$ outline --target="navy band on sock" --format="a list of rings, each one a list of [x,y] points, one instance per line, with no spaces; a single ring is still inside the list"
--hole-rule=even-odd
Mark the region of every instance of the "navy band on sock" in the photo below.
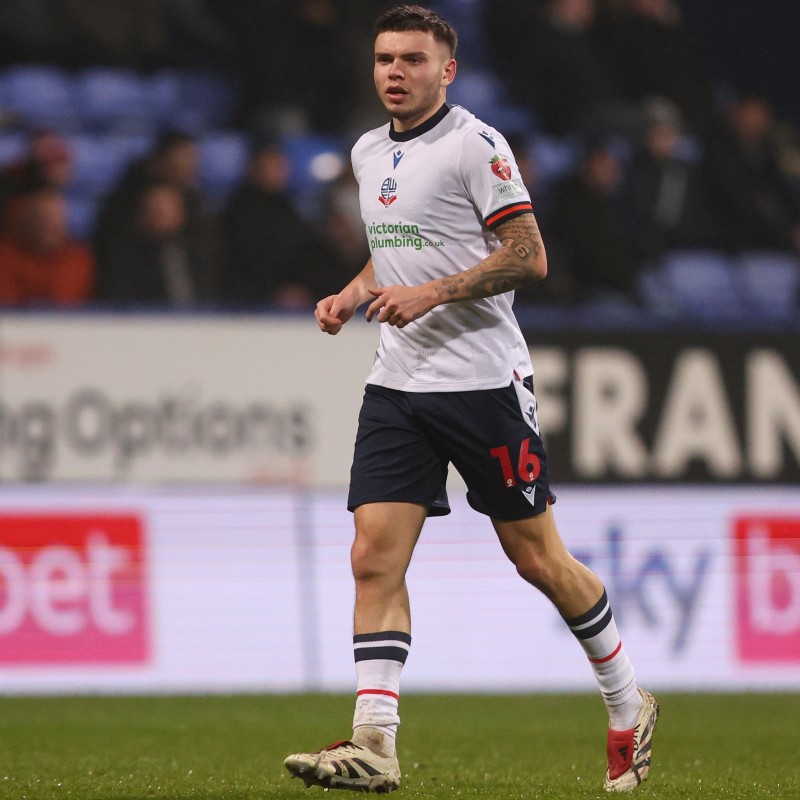
[[[411,643],[411,635],[397,630],[364,634],[353,635],[354,657],[356,662],[381,659],[393,660],[405,665]]]
[[[602,595],[595,605],[586,612],[575,618],[564,620],[574,635],[580,640],[592,638],[604,630],[609,625],[613,616],[605,589]]]

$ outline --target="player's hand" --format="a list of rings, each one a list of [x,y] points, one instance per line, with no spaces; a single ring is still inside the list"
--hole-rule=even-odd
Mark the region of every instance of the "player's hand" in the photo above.
[[[318,302],[314,312],[319,326],[322,331],[331,335],[337,334],[345,323],[354,315],[355,308],[343,298],[341,294],[337,294],[326,297]]]
[[[420,286],[412,286],[394,285],[368,289],[377,298],[368,306],[366,313],[366,319],[370,322],[375,315],[379,323],[386,323],[401,328],[421,317],[437,305],[437,296],[427,283]]]

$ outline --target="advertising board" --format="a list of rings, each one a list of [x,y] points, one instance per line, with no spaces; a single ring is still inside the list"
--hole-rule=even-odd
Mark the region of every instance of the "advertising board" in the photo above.
[[[354,675],[351,632],[353,591],[348,562],[353,526],[342,491],[312,492],[296,487],[260,490],[4,487],[0,497],[0,692],[352,691]],[[800,689],[800,497],[796,491],[761,487],[565,487],[560,491],[554,512],[569,550],[601,575],[641,683],[651,689]],[[593,679],[584,654],[547,600],[520,580],[501,549],[487,520],[469,509],[462,495],[452,496],[453,514],[427,522],[408,575],[414,624],[412,649],[404,671],[404,690],[538,692],[593,689]]]
[[[377,326],[354,320],[337,337],[322,335],[310,315],[291,317],[233,315],[6,315],[0,319],[0,480],[15,482],[211,483],[268,485],[283,482],[302,483],[311,490],[346,487],[363,385],[377,342]],[[533,357],[540,421],[554,479],[566,484],[729,484],[800,485],[800,344],[791,334],[606,332],[535,332],[527,333]]]

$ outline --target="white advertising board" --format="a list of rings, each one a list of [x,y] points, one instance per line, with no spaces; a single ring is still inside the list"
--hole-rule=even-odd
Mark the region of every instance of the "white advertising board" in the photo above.
[[[342,492],[311,492],[295,488],[241,491],[5,487],[0,492],[0,693],[352,690],[354,676],[351,641],[352,587],[348,563],[353,524]],[[554,509],[568,547],[597,571],[607,587],[626,647],[635,662],[641,683],[652,689],[800,689],[800,494],[796,490],[737,486],[724,489],[565,487]],[[537,692],[592,689],[594,683],[584,655],[547,601],[521,581],[503,555],[487,520],[471,511],[461,497],[452,496],[453,515],[428,521],[408,576],[414,623],[412,651],[404,672],[404,690]]]
[[[363,386],[377,341],[377,328],[355,321],[336,338],[320,333],[312,316],[294,317],[143,315],[36,315],[6,314],[0,318],[0,481],[94,481],[135,483],[214,482],[265,484],[288,481],[315,487],[346,486]]]

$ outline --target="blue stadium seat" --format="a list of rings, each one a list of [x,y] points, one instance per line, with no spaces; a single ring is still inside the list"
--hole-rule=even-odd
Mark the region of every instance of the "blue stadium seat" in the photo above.
[[[219,195],[225,193],[241,180],[246,170],[250,148],[248,136],[233,132],[226,132],[206,135],[198,143],[199,159],[199,170],[201,182],[212,194]]]
[[[70,193],[67,199],[68,207],[68,222],[71,235],[76,239],[87,242],[93,234],[97,211],[97,201],[95,197],[78,193]]]
[[[102,68],[92,68],[84,72],[77,78],[76,93],[81,115],[85,126],[106,130],[129,130],[152,129],[155,125],[146,93],[146,86],[135,73],[126,70]]]
[[[506,99],[505,90],[500,80],[489,71],[474,69],[464,69],[459,72],[457,78],[448,89],[447,99],[449,103],[461,105],[484,122],[496,128],[502,133],[521,132],[527,134],[535,132],[537,127],[535,116],[531,111],[511,104]]]
[[[24,156],[27,150],[27,138],[24,134],[17,132],[11,132],[9,133],[0,133],[0,167],[13,163]]]
[[[238,104],[238,94],[230,80],[220,74],[206,71],[184,71],[165,69],[140,80],[150,118],[164,128],[172,128],[199,135],[214,129],[227,127],[231,122]]]
[[[7,69],[2,75],[2,94],[8,109],[20,116],[24,122],[30,126],[49,126],[56,127],[63,131],[75,129],[79,123],[75,97],[74,81],[67,72],[57,67],[38,65],[19,65]]]
[[[790,253],[753,251],[740,255],[736,262],[736,281],[750,312],[760,315],[764,320],[782,321],[800,315],[800,261]]]
[[[174,119],[176,127],[196,132],[227,126],[231,121],[238,102],[236,94],[230,82],[219,74],[206,72],[187,72],[178,74],[178,105]]]
[[[531,151],[536,165],[538,177],[543,185],[557,181],[574,170],[578,162],[580,155],[579,147],[574,143],[566,139],[541,135],[536,135],[533,140]]]
[[[177,72],[170,70],[162,70],[150,76],[141,78],[151,117],[163,126],[169,125],[172,121],[173,117],[180,105],[181,83]]]
[[[96,195],[103,194],[112,188],[134,156],[130,137],[111,134],[91,133],[82,133],[71,137],[70,144],[73,156],[74,174],[73,187],[78,190]]]
[[[723,253],[707,250],[680,250],[666,253],[662,259],[660,269],[665,302],[674,304],[681,316],[701,321],[725,321],[746,323],[748,319],[747,306],[736,283],[734,265]]]
[[[291,190],[298,192],[313,190],[321,187],[338,177],[345,165],[345,155],[339,141],[332,137],[314,134],[286,136],[280,144],[291,164],[289,181]]]
[[[451,23],[458,32],[458,44],[457,57],[460,63],[467,65],[473,65],[488,62],[487,46],[485,41],[482,20],[482,11],[486,0],[436,0],[430,6]]]

